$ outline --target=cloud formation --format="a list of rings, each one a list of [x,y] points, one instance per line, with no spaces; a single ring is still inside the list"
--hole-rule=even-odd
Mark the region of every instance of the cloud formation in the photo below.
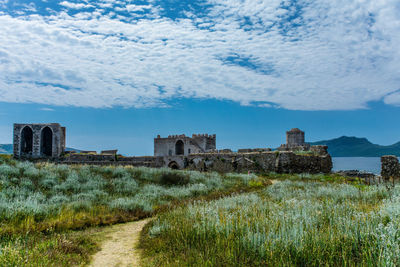
[[[44,1],[39,5],[29,1],[22,1],[17,9],[3,0],[0,6],[0,102],[34,103],[102,108],[117,106],[141,108],[167,105],[170,100],[180,98],[194,98],[228,100],[247,105],[253,105],[300,110],[327,110],[358,109],[367,107],[368,102],[382,100],[389,105],[400,105],[400,49],[400,5],[397,0],[368,1],[364,0],[300,0],[296,1],[278,0],[228,0],[180,1],[167,6],[165,1],[150,0],[146,1],[62,1],[51,5]],[[35,6],[37,11],[27,10],[26,6]]]

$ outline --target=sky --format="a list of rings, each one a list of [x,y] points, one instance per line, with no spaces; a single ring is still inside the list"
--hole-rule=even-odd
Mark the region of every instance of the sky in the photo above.
[[[0,0],[0,143],[12,143],[12,123],[17,122],[37,123],[58,122],[67,127],[67,145],[78,149],[97,150],[118,148],[122,154],[137,155],[151,155],[153,151],[153,138],[157,135],[204,133],[217,134],[217,147],[222,148],[275,147],[285,142],[285,131],[297,127],[305,131],[307,142],[328,139],[344,135],[366,137],[376,144],[390,144],[400,141],[400,127],[397,122],[400,112],[400,2],[396,0],[170,0],[147,0],[139,1],[117,0],[77,0],[73,1],[45,0]]]

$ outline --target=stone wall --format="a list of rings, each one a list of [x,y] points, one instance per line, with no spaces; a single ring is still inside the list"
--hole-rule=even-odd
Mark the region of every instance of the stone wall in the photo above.
[[[395,156],[382,156],[381,159],[381,175],[384,180],[396,180],[400,179],[400,166],[398,158]]]
[[[247,172],[249,171],[258,173],[263,172],[291,173],[327,173],[331,172],[332,166],[332,161],[329,154],[319,155],[298,155],[293,152],[258,152],[254,153],[242,153],[220,154],[207,154],[189,155],[186,168],[194,170],[203,171],[234,172]]]
[[[294,152],[283,152],[276,151],[272,152],[228,153],[207,153],[193,154],[185,156],[145,157],[126,157],[107,155],[98,155],[72,154],[58,163],[73,164],[110,165],[124,165],[154,167],[156,168],[165,167],[176,169],[187,169],[201,171],[233,172],[246,173],[249,171],[259,173],[275,172],[280,173],[329,173],[332,168],[332,161],[329,153],[317,154],[313,153],[309,154],[297,154]]]
[[[58,163],[67,164],[77,164],[100,165],[122,165],[139,166],[152,167],[156,168],[163,167],[165,163],[162,157],[145,156],[143,157],[126,157],[114,155],[98,154],[69,154],[64,158],[56,162]]]
[[[244,153],[259,152],[268,152],[273,150],[270,148],[249,148],[247,149],[238,149],[238,153]]]

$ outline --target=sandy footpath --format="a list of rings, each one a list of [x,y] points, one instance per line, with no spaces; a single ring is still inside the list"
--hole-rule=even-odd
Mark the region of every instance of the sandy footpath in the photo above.
[[[112,267],[139,266],[140,258],[140,252],[137,248],[142,228],[152,219],[146,219],[139,221],[112,226],[110,232],[106,235],[106,239],[101,246],[101,250],[92,257],[92,261],[89,267]]]

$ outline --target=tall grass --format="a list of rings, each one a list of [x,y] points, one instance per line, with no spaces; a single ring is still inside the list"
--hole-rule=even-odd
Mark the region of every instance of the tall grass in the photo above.
[[[83,229],[88,227],[106,225],[133,220],[151,215],[160,207],[179,200],[205,195],[209,193],[243,185],[243,178],[226,176],[215,173],[202,173],[190,171],[178,171],[167,169],[136,168],[128,167],[71,166],[44,163],[36,164],[16,161],[9,158],[0,157],[0,266],[22,266],[21,262],[34,266],[45,266],[58,261],[62,265],[67,265],[69,254],[60,249],[56,254],[58,242],[65,243],[59,234],[68,234],[68,230]],[[40,258],[39,253],[45,253],[46,257]],[[79,242],[71,242],[80,247]],[[31,241],[22,243],[22,239]],[[64,253],[63,259],[57,260]],[[50,247],[56,247],[55,251]]]
[[[28,162],[3,162],[0,166],[0,223],[18,226],[13,230],[17,231],[21,223],[40,224],[47,225],[51,221],[60,225],[65,214],[77,213],[91,210],[92,214],[97,208],[107,213],[114,214],[120,212],[149,214],[158,206],[174,200],[207,194],[212,191],[223,189],[236,184],[242,184],[246,182],[244,177],[224,176],[214,173],[202,173],[190,171],[176,171],[168,169],[161,169],[122,167],[74,166],[70,166],[47,164],[35,164]],[[0,235],[4,229],[10,230],[10,227],[3,227],[0,231]],[[248,177],[249,181],[258,177]],[[88,221],[92,222],[88,215]]]
[[[144,246],[146,253],[150,258],[145,259],[143,264],[147,266],[319,266],[400,266],[400,186],[389,191],[383,186],[371,187],[329,183],[296,181],[283,181],[258,192],[234,196],[210,202],[200,202],[160,215],[144,237]]]

